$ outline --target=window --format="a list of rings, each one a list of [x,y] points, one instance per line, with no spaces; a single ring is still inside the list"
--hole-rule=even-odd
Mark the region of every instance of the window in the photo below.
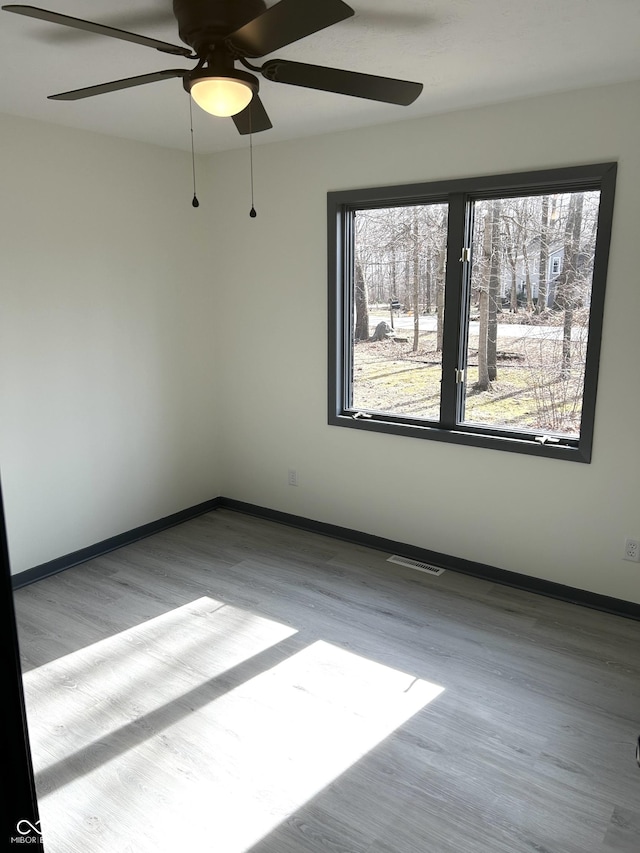
[[[328,193],[330,351],[329,356],[329,422],[334,425],[495,448],[583,462],[590,462],[604,298],[617,164],[610,163],[537,172],[374,189]]]

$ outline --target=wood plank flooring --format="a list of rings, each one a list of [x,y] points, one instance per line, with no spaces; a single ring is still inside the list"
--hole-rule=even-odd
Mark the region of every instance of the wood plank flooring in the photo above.
[[[28,715],[46,853],[177,853],[194,850],[221,853],[636,853],[640,848],[640,774],[633,749],[640,729],[640,623],[448,572],[436,578],[386,563],[386,554],[221,509],[16,592],[16,603]]]

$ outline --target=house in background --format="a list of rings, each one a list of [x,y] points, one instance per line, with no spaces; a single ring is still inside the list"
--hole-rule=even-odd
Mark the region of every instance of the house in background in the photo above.
[[[540,280],[539,270],[537,266],[536,248],[539,253],[539,245],[536,247],[536,241],[531,242],[527,261],[521,254],[517,257],[515,276],[518,305],[526,305],[527,299],[527,289],[530,285],[532,299],[536,307],[539,298]],[[549,248],[549,255],[546,266],[545,282],[547,286],[546,291],[546,308],[553,308],[556,289],[555,282],[561,271],[564,254],[564,248],[561,244]],[[507,307],[511,301],[511,290],[510,271],[504,262],[501,266],[500,287],[500,296],[503,306]],[[533,263],[528,259],[533,258]]]
[[[540,277],[537,263],[539,247],[534,239],[529,248],[527,261],[521,254],[517,259],[516,274],[518,304],[526,304],[527,288],[529,282],[533,301],[537,304],[539,293]],[[559,277],[562,271],[564,255],[564,246],[556,243],[549,247],[546,268],[546,308],[553,308],[555,303]],[[584,282],[590,282],[593,263],[593,257],[582,252],[578,259],[578,269]],[[510,300],[510,291],[509,272],[507,265],[503,263],[501,269],[501,297],[504,305],[508,305]],[[590,301],[590,286],[583,287],[582,298],[582,304],[589,305]]]

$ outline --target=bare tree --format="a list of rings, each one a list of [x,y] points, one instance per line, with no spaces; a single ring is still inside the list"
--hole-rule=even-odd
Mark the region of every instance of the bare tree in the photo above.
[[[540,231],[540,250],[538,268],[538,297],[536,307],[536,313],[541,314],[546,310],[547,306],[548,283],[547,280],[549,257],[549,196],[545,194],[542,197]]]
[[[565,227],[563,266],[562,271],[558,279],[558,302],[564,311],[563,334],[561,373],[566,374],[571,370],[571,340],[575,302],[575,289],[579,263],[580,249],[580,239],[582,227],[583,193],[575,192],[570,194],[568,214]]]
[[[425,311],[428,315],[432,313],[432,306],[433,274],[433,262],[431,257],[428,257],[426,261],[425,270]]]
[[[497,315],[500,286],[499,264],[500,256],[500,225],[501,203],[499,199],[494,199],[491,204],[492,211],[491,236],[491,251],[488,290],[487,353],[487,368],[490,381],[495,381],[497,377],[497,332],[498,328]]]
[[[369,313],[367,289],[361,263],[356,260],[355,265],[354,295],[355,315],[355,322],[354,337],[356,341],[369,339]]]
[[[490,205],[485,210],[479,276],[480,282],[478,286],[479,328],[478,353],[478,379],[474,387],[480,391],[487,391],[490,386],[487,352],[489,312],[489,291],[488,284],[492,253],[493,212]]]
[[[527,245],[528,241],[528,234],[526,229],[523,236],[522,246],[525,280],[525,287],[527,311],[530,315],[533,311],[533,303],[532,286]]]
[[[517,259],[518,245],[520,241],[516,232],[521,229],[514,227],[516,219],[512,215],[503,215],[503,234],[502,247],[506,258],[509,264],[511,276],[510,295],[510,309],[512,313],[517,313],[518,309],[517,288]]]
[[[364,299],[365,294],[370,307],[374,301],[379,311],[383,302],[389,309],[392,301],[397,299],[413,310],[413,331],[412,352],[419,352],[421,342],[420,320],[425,306],[436,309],[436,348],[441,352],[444,314],[444,296],[448,207],[443,202],[434,204],[412,205],[358,211],[355,221],[355,249],[354,290],[355,340],[364,340],[364,316],[368,309]],[[393,326],[393,315],[386,320]]]
[[[446,265],[446,243],[447,211],[444,206],[439,209],[434,206],[434,215],[432,228],[430,232],[435,238],[435,247],[433,251],[435,266],[436,312],[437,323],[436,328],[436,352],[442,352],[443,344]],[[434,241],[432,238],[432,246]]]
[[[510,307],[511,313],[518,313],[520,302],[518,291],[518,273],[520,269],[523,280],[523,288],[526,301],[526,310],[530,315],[533,311],[533,290],[529,260],[529,246],[533,229],[533,211],[536,206],[533,197],[522,197],[503,200],[501,217],[502,231],[500,236],[501,248],[509,265],[511,281],[510,288]]]
[[[497,316],[500,287],[501,225],[499,200],[495,199],[484,203],[476,209],[483,211],[483,229],[481,238],[480,262],[475,274],[479,316],[478,361],[478,380],[475,386],[478,391],[488,391],[491,382],[497,378]]]
[[[412,254],[412,275],[413,291],[412,295],[413,309],[413,352],[417,352],[419,344],[419,328],[420,306],[419,296],[420,294],[420,234],[418,214],[418,208],[414,207],[412,211],[411,230]]]

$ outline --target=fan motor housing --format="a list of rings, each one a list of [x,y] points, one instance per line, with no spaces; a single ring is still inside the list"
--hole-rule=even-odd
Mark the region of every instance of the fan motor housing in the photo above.
[[[267,8],[264,0],[173,0],[173,9],[179,28],[179,35],[182,41],[189,46],[200,56],[206,56],[214,45],[218,44],[228,35],[263,13]]]

